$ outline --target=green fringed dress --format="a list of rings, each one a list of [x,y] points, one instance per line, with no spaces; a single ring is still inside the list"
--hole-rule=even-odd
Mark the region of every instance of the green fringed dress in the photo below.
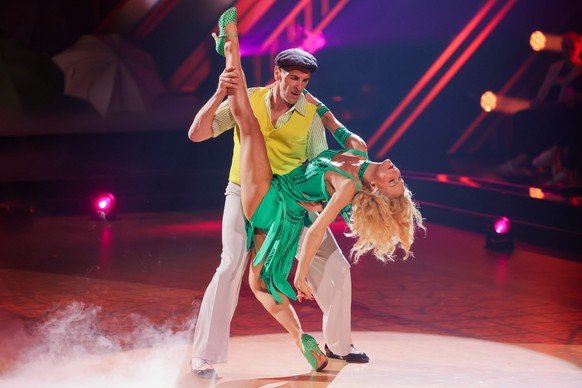
[[[296,253],[298,248],[299,238],[306,221],[307,211],[296,202],[310,202],[329,201],[330,196],[327,192],[324,178],[325,172],[330,170],[335,171],[355,181],[359,190],[359,181],[354,177],[332,166],[331,161],[332,157],[339,153],[347,152],[366,157],[363,151],[343,149],[344,150],[328,150],[324,151],[311,161],[294,169],[290,173],[283,175],[275,175],[269,190],[259,205],[252,218],[246,225],[247,241],[247,250],[254,246],[254,228],[262,229],[266,234],[265,241],[254,258],[253,265],[257,265],[264,261],[264,265],[259,276],[265,283],[267,289],[273,296],[277,302],[283,303],[278,291],[295,301],[295,292],[287,280]],[[370,161],[366,160],[361,167],[358,175],[361,180]],[[342,216],[349,222],[348,212],[349,204],[342,212]]]

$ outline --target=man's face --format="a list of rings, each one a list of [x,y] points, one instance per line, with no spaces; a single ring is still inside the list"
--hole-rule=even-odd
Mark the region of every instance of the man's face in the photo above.
[[[303,90],[307,85],[310,79],[311,73],[301,68],[295,67],[290,67],[283,69],[284,68],[275,67],[274,76],[275,80],[279,82],[279,93],[281,98],[288,104],[293,105],[297,102]]]

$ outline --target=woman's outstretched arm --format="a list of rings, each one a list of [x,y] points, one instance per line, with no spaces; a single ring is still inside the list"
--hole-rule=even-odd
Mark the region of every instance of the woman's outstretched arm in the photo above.
[[[309,227],[305,235],[301,249],[299,261],[294,280],[294,285],[299,294],[309,299],[313,297],[313,291],[306,280],[308,270],[312,261],[322,242],[328,226],[335,221],[340,212],[345,206],[349,204],[356,193],[356,183],[350,179],[343,177],[337,177],[334,182],[335,191],[325,208],[317,218],[315,222]]]

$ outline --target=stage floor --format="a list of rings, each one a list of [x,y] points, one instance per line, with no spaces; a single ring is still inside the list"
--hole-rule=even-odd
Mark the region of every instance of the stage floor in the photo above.
[[[370,364],[356,365],[333,360],[322,373],[313,373],[290,339],[253,297],[245,280],[233,322],[228,363],[217,365],[219,378],[213,381],[200,380],[189,373],[188,364],[192,331],[201,298],[220,259],[220,211],[121,214],[111,223],[90,221],[89,217],[35,217],[33,231],[25,233],[0,231],[0,387],[205,387],[318,387],[387,386],[582,387],[582,262],[563,258],[575,255],[518,243],[512,254],[485,250],[483,235],[429,223],[426,236],[419,236],[414,248],[415,259],[385,264],[366,258],[352,266],[353,292],[353,336],[355,346],[370,355]],[[296,305],[304,329],[321,341],[321,311],[314,302]],[[346,253],[350,242],[342,235],[343,223],[332,227]]]

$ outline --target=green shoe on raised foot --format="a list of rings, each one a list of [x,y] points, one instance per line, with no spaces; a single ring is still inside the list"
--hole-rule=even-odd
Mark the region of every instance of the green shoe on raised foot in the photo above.
[[[220,17],[218,22],[219,32],[218,37],[215,33],[211,33],[216,43],[216,52],[222,56],[224,56],[225,37],[235,37],[239,35],[235,34],[226,34],[225,29],[228,24],[232,22],[236,24],[237,16],[237,11],[235,7],[231,7],[224,12]]]
[[[301,335],[301,339],[302,351],[304,356],[307,360],[311,366],[313,370],[318,371],[318,372],[324,369],[328,365],[328,360],[326,356],[321,352],[315,339],[310,335],[305,333]],[[324,358],[325,360],[318,366],[318,359],[316,355]]]

